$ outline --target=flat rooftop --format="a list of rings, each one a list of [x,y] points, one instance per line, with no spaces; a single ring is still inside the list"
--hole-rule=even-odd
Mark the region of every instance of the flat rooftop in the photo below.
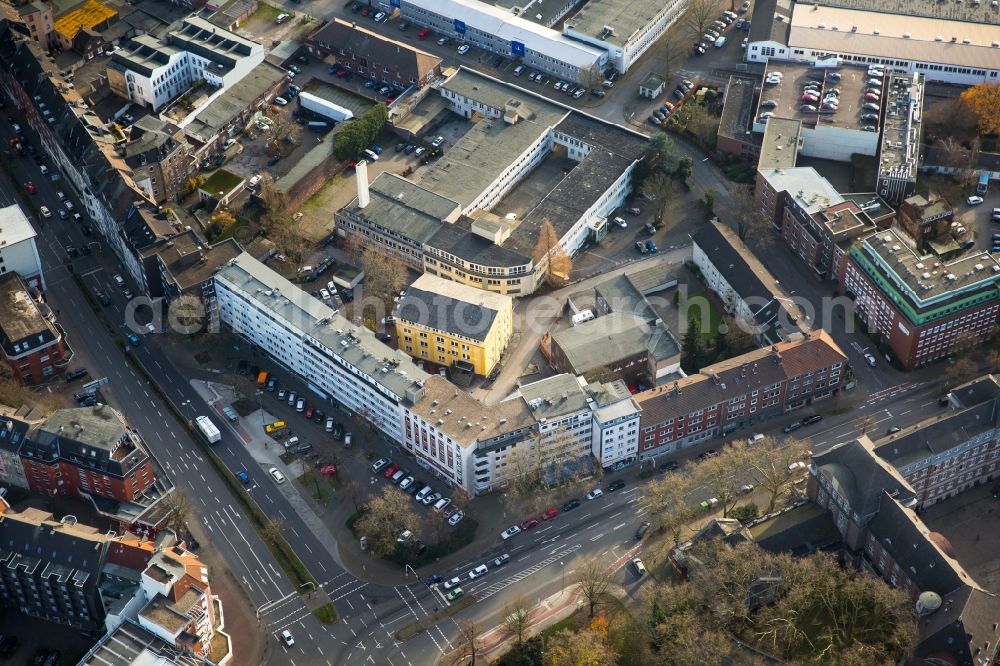
[[[565,3],[551,2],[547,3],[543,0],[496,0],[492,2],[483,0],[489,4],[509,10],[518,7],[522,9],[518,16],[523,19],[543,26],[550,27],[566,14],[569,9]]]
[[[916,16],[974,23],[1000,25],[1000,16],[995,8],[991,8],[989,2],[976,3],[972,2],[950,3],[943,3],[938,0],[817,0],[809,5],[818,5],[820,9],[837,7],[846,9],[865,10],[886,14],[887,23],[896,19]]]
[[[920,74],[910,75],[892,73],[889,77],[885,90],[886,112],[884,120],[879,156],[879,173],[894,177],[915,179],[920,149],[922,108],[923,104],[923,78]],[[1000,53],[998,53],[998,64],[1000,64]]]
[[[37,234],[19,205],[13,204],[0,209],[0,242],[6,247],[22,241],[34,238]]]
[[[752,141],[752,133],[751,129],[755,110],[754,102],[758,80],[754,78],[731,75],[726,88],[723,112],[720,122],[719,135],[743,141]]]
[[[1000,275],[1000,264],[989,252],[981,251],[966,254],[951,262],[943,262],[935,255],[919,255],[911,248],[910,241],[890,229],[875,233],[865,238],[857,248],[878,265],[882,272],[895,277],[896,286],[903,286],[911,299],[919,306],[927,306],[965,292],[974,292],[984,289],[996,290]]]
[[[651,23],[666,7],[677,4],[680,0],[588,0],[579,12],[564,23],[564,35],[571,31],[597,38],[611,45],[622,47],[638,33]]]
[[[759,169],[760,175],[778,192],[785,191],[810,215],[820,210],[845,201],[844,197],[836,190],[830,182],[823,177],[812,167],[796,167],[794,168]]]
[[[10,343],[16,343],[29,337],[39,336],[44,338],[45,342],[50,342],[58,335],[52,324],[48,321],[28,291],[28,285],[15,273],[8,273],[0,277],[0,332],[7,339],[3,341],[5,348]],[[31,348],[38,348],[38,344],[33,339]]]
[[[120,454],[121,444],[128,434],[121,416],[113,409],[107,406],[96,406],[90,407],[60,409],[53,412],[40,426],[40,430],[52,435],[67,438],[95,448]]]
[[[766,122],[758,165],[758,169],[768,169],[791,168],[795,167],[798,154],[802,121],[798,119],[777,117],[772,117]]]
[[[307,334],[332,351],[345,362],[363,373],[402,400],[410,390],[426,381],[429,375],[414,364],[409,356],[378,341],[373,333],[364,327],[356,326],[324,303],[301,289],[273,270],[244,252],[218,273],[216,278],[225,282],[259,307],[271,311],[275,317],[283,320]]]
[[[577,377],[571,374],[564,373],[520,386],[519,394],[535,418],[544,423],[547,419],[556,419],[588,409],[588,396],[581,386]]]
[[[369,186],[369,204],[363,208],[359,208],[357,198],[345,207],[344,212],[359,216],[383,228],[420,243],[426,242],[449,220],[457,216],[459,208],[458,202],[391,172],[381,172]]]
[[[525,403],[519,400],[509,400],[487,407],[466,392],[459,389],[442,377],[433,374],[424,384],[425,396],[409,409],[449,437],[459,445],[467,448],[479,441],[493,438],[508,432],[535,425],[536,421]]]
[[[783,75],[781,83],[773,85],[764,82],[761,94],[761,102],[756,118],[766,111],[773,111],[776,117],[802,120],[802,128],[809,129],[819,126],[826,126],[859,130],[864,125],[870,123],[861,121],[860,116],[867,111],[862,110],[867,78],[867,69],[863,67],[842,67],[832,70],[811,67],[807,65],[770,59],[766,65],[765,74],[778,71]],[[800,111],[805,84],[812,82],[821,83],[820,99],[831,90],[839,91],[839,108],[833,113],[812,113]],[[836,71],[842,77],[838,82],[826,77],[827,71]],[[764,108],[764,101],[772,101],[778,104],[772,108]]]
[[[1000,27],[997,10],[991,8],[986,0],[980,4],[992,17],[991,21],[970,22],[964,19],[951,19],[916,16],[907,9],[898,14],[889,14],[876,10],[866,11],[800,3],[795,4],[787,43],[791,48],[802,47],[834,53],[854,53],[877,57],[905,59],[992,70],[997,67],[997,51],[991,44],[1000,40]],[[975,5],[970,2],[942,3],[953,8]],[[917,0],[914,5],[925,4],[928,0]]]

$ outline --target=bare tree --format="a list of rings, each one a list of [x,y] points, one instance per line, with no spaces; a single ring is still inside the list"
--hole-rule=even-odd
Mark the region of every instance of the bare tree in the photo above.
[[[607,564],[603,561],[595,557],[589,557],[579,562],[574,573],[574,579],[588,603],[589,617],[594,617],[596,609],[600,602],[602,597],[607,591],[611,582],[611,579]]]
[[[743,492],[742,487],[746,484],[745,471],[753,456],[745,443],[740,440],[726,446],[719,454],[696,465],[694,475],[697,481],[718,499],[723,510],[723,516],[726,517],[731,509],[735,507]]]
[[[718,4],[712,0],[691,0],[687,10],[681,19],[682,24],[689,34],[691,39],[699,41],[708,28],[716,18],[718,14]]]
[[[531,627],[533,615],[533,608],[527,598],[522,595],[518,595],[505,605],[502,612],[504,617],[504,630],[507,635],[514,638],[518,647],[522,645],[525,635]]]
[[[556,633],[547,641],[543,661],[543,666],[612,666],[614,662],[614,656],[607,648],[604,636],[597,631],[590,629],[583,629],[576,633],[566,628]]]
[[[374,554],[383,556],[393,551],[396,546],[396,535],[398,531],[408,529],[413,532],[417,532],[418,520],[414,511],[409,496],[393,486],[383,486],[381,494],[373,498],[364,505],[364,514],[355,526],[356,531],[367,538],[369,547]]]
[[[545,280],[550,284],[560,284],[569,278],[572,268],[572,261],[559,243],[559,238],[551,222],[546,218],[540,228],[538,240],[532,255],[535,265],[545,264]]]
[[[391,310],[393,300],[406,281],[407,270],[405,265],[398,255],[390,253],[375,245],[369,245],[363,250],[361,264],[365,274],[365,306],[361,316],[373,331],[377,328],[378,320]],[[375,307],[380,300],[381,312]]]
[[[641,505],[652,519],[659,521],[671,536],[673,546],[677,544],[691,520],[697,515],[688,497],[695,485],[691,474],[672,472],[648,483],[640,499]]]
[[[456,651],[456,657],[469,666],[474,666],[477,658],[482,648],[481,629],[474,619],[463,619],[456,620],[458,631],[458,635]]]
[[[877,425],[877,421],[873,414],[865,414],[857,419],[855,423],[857,427],[861,432],[862,435],[865,435]]]
[[[648,177],[643,184],[641,190],[643,195],[652,202],[654,209],[654,225],[658,228],[664,225],[664,214],[667,208],[681,193],[681,187],[675,178],[661,172],[657,172]]]
[[[178,538],[182,538],[187,528],[187,522],[191,515],[192,511],[192,505],[187,495],[182,491],[175,488],[173,491],[163,498],[164,507],[167,512],[166,521],[166,526],[173,531]]]
[[[781,443],[770,437],[766,437],[752,445],[748,463],[748,471],[755,485],[769,493],[769,501],[766,513],[773,512],[778,497],[784,488],[788,486],[800,472],[789,467],[793,464],[806,458],[806,446],[801,440],[789,439]]]
[[[730,212],[732,218],[736,223],[736,228],[739,238],[748,245],[752,242],[755,247],[760,248],[771,244],[775,238],[772,225],[760,212],[755,205],[754,185],[742,184],[732,190],[731,194],[732,208]]]
[[[690,49],[685,39],[675,32],[668,32],[665,36],[660,39],[660,45],[657,54],[662,64],[661,71],[665,79],[669,79],[674,76],[684,63],[689,54]]]
[[[972,360],[963,354],[944,370],[942,377],[942,384],[947,389],[951,389],[959,385],[974,379],[979,373],[977,364]]]

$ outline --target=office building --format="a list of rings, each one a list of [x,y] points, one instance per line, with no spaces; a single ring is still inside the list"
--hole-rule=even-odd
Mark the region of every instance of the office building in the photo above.
[[[783,60],[867,65],[880,64],[891,70],[909,74],[923,73],[927,80],[963,85],[997,81],[1000,71],[996,48],[1000,41],[1000,21],[992,2],[943,3],[932,0],[884,3],[873,0],[826,0],[814,3],[793,2],[789,0],[763,0],[755,3],[746,57],[748,62]]]
[[[542,71],[552,76],[588,86],[599,85],[609,58],[608,52],[571,39],[554,30],[516,15],[512,11],[477,0],[402,0],[397,5],[389,0],[379,0],[377,4],[383,11],[392,12],[397,6],[403,19],[427,28],[441,35],[523,63],[526,67]]]
[[[412,85],[421,87],[441,75],[441,57],[392,39],[353,23],[335,17],[309,37],[307,42],[310,53],[321,59],[331,58],[339,65],[366,79],[375,79],[382,83],[405,89]]]
[[[42,266],[36,243],[36,232],[20,206],[16,204],[0,208],[0,276],[10,272],[21,276],[28,286],[44,291],[46,287]]]
[[[159,111],[176,98],[189,90],[195,82],[202,81],[215,88],[227,88],[239,81],[263,60],[265,53],[262,45],[219,27],[198,16],[190,16],[180,20],[162,39],[149,34],[138,34],[113,54],[108,69],[108,83],[114,93],[134,103],[146,106],[153,111]]]
[[[700,373],[633,395],[641,410],[640,460],[678,451],[707,439],[727,437],[740,428],[758,424],[834,395],[842,386],[847,368],[847,358],[825,330],[809,332],[801,339],[780,343],[744,354],[701,369]]]
[[[264,353],[308,383],[313,392],[363,417],[395,442],[403,442],[402,410],[405,405],[416,403],[425,395],[423,385],[428,376],[405,354],[383,344],[367,329],[353,324],[323,302],[315,298],[246,253],[242,253],[215,274],[215,290],[220,322],[255,345]]]
[[[17,273],[0,274],[0,349],[13,377],[25,384],[38,384],[64,371],[74,355],[64,339],[63,331],[55,325],[55,315],[41,299],[37,291],[29,287]]]
[[[883,123],[878,160],[877,191],[882,198],[897,206],[914,192],[917,177],[922,139],[921,133],[924,91],[923,75],[918,73],[909,75],[891,73],[887,76],[884,101],[887,106]]]
[[[841,290],[854,299],[856,315],[875,333],[897,361],[909,370],[950,355],[955,345],[975,344],[990,335],[996,323],[1000,300],[1000,263],[989,253],[983,251],[964,253],[950,260],[936,254],[919,251],[911,238],[893,229],[872,234],[851,246],[840,280]]]
[[[475,375],[487,376],[497,367],[513,333],[513,301],[511,297],[471,287],[425,273],[410,285],[394,310],[397,344],[399,349],[418,359],[428,361],[440,366],[458,368]]]

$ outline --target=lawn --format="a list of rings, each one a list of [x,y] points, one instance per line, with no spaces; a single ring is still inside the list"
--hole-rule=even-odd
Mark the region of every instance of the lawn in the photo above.
[[[261,3],[258,8],[248,19],[248,21],[253,21],[255,20],[270,23],[274,23],[279,15],[285,12],[280,8],[270,5]]]
[[[325,476],[313,471],[307,471],[297,478],[298,483],[307,491],[312,498],[320,502],[326,502],[339,486],[339,480],[337,475]]]
[[[682,320],[686,321],[695,318],[701,326],[701,336],[707,342],[714,342],[720,326],[724,321],[724,316],[713,298],[709,296],[707,292],[690,288],[685,303],[679,303],[679,306],[687,306],[682,309],[680,307]],[[677,333],[682,336],[686,331],[682,330]]]
[[[214,196],[220,193],[227,194],[237,187],[245,179],[224,169],[219,169],[204,181],[200,189]]]
[[[332,603],[328,603],[316,608],[313,612],[314,616],[321,622],[328,625],[333,623],[337,620],[337,615]]]

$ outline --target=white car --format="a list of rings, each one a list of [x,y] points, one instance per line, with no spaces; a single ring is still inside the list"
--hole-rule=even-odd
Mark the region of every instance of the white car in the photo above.
[[[739,489],[741,493],[745,494],[749,493],[753,491],[755,486],[752,484],[747,483],[749,484],[743,484]]]
[[[329,291],[325,288],[321,288],[320,291],[321,299],[324,301],[329,301],[332,297]]]
[[[464,513],[461,511],[457,511],[448,519],[448,523],[452,526],[456,526],[464,517]],[[401,488],[403,487],[401,483]]]
[[[443,144],[444,140],[444,136],[437,136],[431,143],[432,148],[433,147],[439,147]]]
[[[468,576],[471,581],[476,578],[485,575],[488,571],[486,564],[482,564],[477,567],[469,572]]]
[[[470,46],[466,44],[462,44],[457,50],[457,54],[463,55],[469,51],[470,50]]]
[[[806,467],[806,464],[802,461],[798,461],[789,464],[788,467],[789,471],[795,471],[807,468]]]
[[[372,472],[377,472],[383,468],[390,464],[391,461],[387,458],[382,458],[372,463],[371,468]]]
[[[60,190],[56,192],[56,196],[61,200],[65,199],[65,195],[63,191]]]
[[[290,647],[294,646],[295,642],[293,637],[291,633],[287,630],[283,630],[280,635],[282,640],[286,647]]]
[[[979,196],[974,195],[967,198],[967,205],[972,206],[979,205],[983,203],[985,199]]]
[[[445,590],[449,590],[460,585],[462,581],[459,577],[455,577],[443,583],[443,587]]]
[[[603,492],[599,487],[589,492],[586,497],[587,500],[593,500],[603,496]]]
[[[258,174],[253,176],[249,179],[248,183],[250,188],[256,187],[260,183],[262,176]]]
[[[41,214],[43,218],[49,218],[53,215],[48,207],[43,205],[39,209]]]
[[[114,274],[113,278],[115,282],[118,287],[124,287],[126,283],[122,276],[119,274]]]
[[[333,417],[327,417],[326,421],[325,430],[327,432],[332,432],[334,428],[335,422]]]
[[[415,480],[413,476],[408,476],[402,480],[399,485],[399,488],[404,490],[408,488],[413,484]]]
[[[271,467],[268,472],[270,474],[277,484],[281,484],[285,482],[285,476],[275,467]]]
[[[875,356],[870,353],[865,353],[864,356],[866,362],[869,366],[873,368],[877,366],[877,362]]]
[[[42,175],[47,175],[49,170],[47,166],[45,165],[39,165],[39,170]]]
[[[274,99],[274,103],[282,107],[286,106],[289,102],[283,98],[279,96]]]
[[[515,536],[521,532],[520,527],[515,525],[502,532],[501,537],[504,541]]]
[[[397,543],[404,543],[410,539],[413,535],[412,531],[408,530],[404,530],[397,538]]]
[[[67,199],[64,203],[65,208],[69,211],[73,211],[74,209],[74,205],[71,201]]]

